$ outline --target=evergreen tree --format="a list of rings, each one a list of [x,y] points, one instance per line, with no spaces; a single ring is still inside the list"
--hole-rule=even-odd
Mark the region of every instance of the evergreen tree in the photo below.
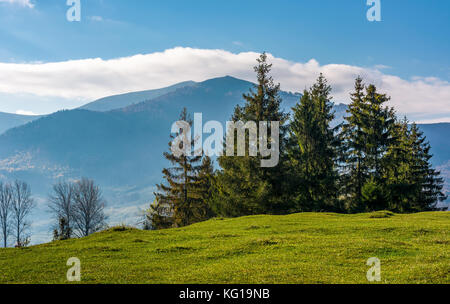
[[[382,105],[391,99],[384,94],[378,93],[376,87],[373,85],[369,85],[366,89],[366,94],[364,98],[364,102],[366,106],[365,121],[363,121],[362,131],[364,132],[364,137],[366,141],[364,147],[365,158],[369,172],[374,176],[377,181],[381,181],[384,169],[383,164],[384,157],[390,146],[395,142],[394,133],[396,118],[394,110]]]
[[[395,134],[396,118],[394,110],[383,105],[390,99],[384,94],[378,93],[374,85],[367,86],[364,93],[361,77],[356,79],[355,91],[352,95],[352,103],[349,108],[350,116],[346,118],[342,133],[344,150],[341,161],[343,165],[343,179],[344,199],[348,199],[348,208],[352,211],[368,211],[385,209],[389,206],[386,197],[387,182],[385,175],[387,162],[386,158],[387,152],[395,141],[394,134]]]
[[[202,216],[204,220],[214,217],[214,213],[211,207],[213,195],[214,187],[213,187],[215,172],[211,158],[209,156],[205,155],[202,160],[202,163],[199,170],[198,175],[198,190],[201,197],[203,206],[202,207],[203,212]]]
[[[404,212],[409,211],[409,206],[412,198],[413,186],[412,177],[414,173],[411,169],[411,159],[413,155],[410,133],[407,119],[405,118],[403,121],[397,122],[393,130],[393,143],[389,148],[384,159],[385,163],[385,178],[387,187],[385,191],[387,200],[388,209],[395,212]]]
[[[365,122],[366,105],[364,102],[364,85],[360,76],[355,80],[355,90],[351,95],[352,102],[349,104],[347,112],[350,115],[345,117],[345,121],[342,127],[342,131],[340,135],[342,144],[340,154],[340,162],[342,167],[341,176],[341,193],[344,195],[343,200],[346,201],[346,209],[353,212],[363,211],[362,200],[362,189],[368,177],[364,155],[365,138],[361,128]]]
[[[168,202],[163,201],[162,199],[155,199],[155,201],[150,205],[150,209],[145,212],[144,217],[145,215],[144,222],[144,230],[157,230],[170,228],[174,226],[174,222],[173,220],[174,216],[173,209],[173,204]]]
[[[423,133],[419,129],[416,124],[413,124],[410,129],[410,142],[412,147],[411,168],[414,188],[415,190],[413,198],[411,201],[410,211],[425,211],[434,210],[438,202],[446,201],[447,196],[442,192],[444,181],[439,172],[432,167],[431,161],[432,155],[430,151],[431,147]]]
[[[209,213],[209,209],[204,200],[205,183],[203,177],[199,177],[199,172],[203,172],[205,166],[201,164],[202,156],[197,153],[192,157],[190,152],[194,146],[197,139],[191,140],[191,133],[181,127],[176,136],[171,136],[172,141],[168,144],[170,149],[173,144],[179,144],[184,153],[176,156],[171,150],[164,153],[164,157],[172,163],[173,167],[163,169],[162,173],[168,184],[159,184],[157,187],[159,192],[154,194],[158,203],[153,206],[155,211],[156,217],[161,216],[159,211],[162,207],[167,208],[172,210],[171,219],[165,218],[161,220],[163,226],[167,226],[167,221],[172,222],[175,227],[185,226],[206,219]],[[193,122],[188,116],[187,111],[185,107],[180,116],[180,121],[186,122],[191,127]],[[180,143],[173,142],[177,137],[185,139]],[[157,222],[157,218],[151,220]],[[187,145],[191,146],[189,150]]]
[[[294,188],[297,207],[298,211],[340,211],[337,202],[337,185],[338,175],[336,170],[337,150],[339,143],[336,139],[337,127],[332,129],[331,124],[334,118],[333,106],[330,95],[331,89],[322,73],[309,91],[305,91],[300,101],[293,109],[293,118],[290,125],[289,154],[294,178],[297,182]]]
[[[406,118],[404,121],[397,123],[395,142],[390,148],[387,154],[385,167],[387,184],[389,209],[396,212],[413,212],[434,210],[438,202],[446,200],[446,197],[442,192],[443,186],[443,180],[438,172],[432,167],[430,150],[431,148],[425,137],[416,124],[409,126]]]
[[[281,85],[275,84],[270,74],[272,65],[267,62],[267,56],[264,52],[257,60],[258,64],[254,69],[257,75],[257,83],[252,91],[243,95],[245,102],[244,107],[236,106],[232,121],[246,123],[252,121],[256,123],[260,135],[259,122],[269,122],[267,133],[271,135],[270,122],[275,121],[280,123],[280,156],[278,165],[272,168],[261,167],[262,155],[250,156],[248,144],[245,148],[245,156],[236,157],[222,156],[217,159],[222,170],[216,174],[216,191],[214,198],[214,208],[218,214],[226,216],[236,216],[267,213],[287,213],[290,209],[286,182],[286,156],[284,152],[287,115],[280,110],[281,99],[279,95]]]

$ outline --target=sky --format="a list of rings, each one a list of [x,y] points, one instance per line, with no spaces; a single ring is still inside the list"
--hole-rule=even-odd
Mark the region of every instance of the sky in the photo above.
[[[367,0],[283,0],[271,1],[263,0],[227,1],[205,0],[182,1],[106,0],[81,0],[81,21],[69,23],[66,14],[69,7],[64,0],[0,0],[0,111],[27,114],[46,114],[62,109],[73,108],[101,97],[138,90],[153,89],[188,80],[200,81],[226,75],[254,81],[254,75],[251,68],[259,52],[267,51],[274,65],[273,74],[284,90],[301,91],[312,84],[318,73],[323,72],[333,86],[335,101],[348,103],[355,76],[361,75],[392,97],[391,103],[400,112],[419,122],[450,121],[450,17],[450,0],[381,0],[381,22],[369,22],[366,15],[371,6],[367,5]]]

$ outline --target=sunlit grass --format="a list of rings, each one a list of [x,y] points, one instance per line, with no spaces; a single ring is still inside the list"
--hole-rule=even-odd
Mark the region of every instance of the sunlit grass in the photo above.
[[[426,213],[405,215],[382,213],[374,214],[345,215],[326,213],[308,213],[283,216],[254,216],[232,219],[215,219],[183,228],[158,231],[143,231],[135,229],[111,229],[86,238],[55,242],[23,249],[0,249],[0,283],[66,283],[67,261],[70,257],[78,257],[81,261],[82,283],[368,283],[365,275],[370,266],[366,266],[367,258],[374,257],[381,259],[382,283],[450,283],[450,214],[446,212]]]

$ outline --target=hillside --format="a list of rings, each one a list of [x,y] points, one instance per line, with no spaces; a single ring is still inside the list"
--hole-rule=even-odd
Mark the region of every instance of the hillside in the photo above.
[[[397,215],[381,212],[373,214],[343,215],[326,213],[320,214],[308,213],[283,216],[254,216],[232,219],[215,219],[183,228],[158,231],[144,231],[133,229],[113,228],[86,238],[55,242],[23,249],[0,249],[0,283],[66,283],[65,279],[67,270],[66,261],[73,256],[81,260],[82,283],[311,283],[367,283],[366,274],[369,268],[365,261],[374,256],[381,260],[382,283],[450,283],[450,212],[437,212],[406,215]]]
[[[14,128],[32,121],[37,119],[41,116],[18,115],[20,114],[18,114],[6,113],[0,112],[0,134],[4,133],[5,131],[9,129]]]

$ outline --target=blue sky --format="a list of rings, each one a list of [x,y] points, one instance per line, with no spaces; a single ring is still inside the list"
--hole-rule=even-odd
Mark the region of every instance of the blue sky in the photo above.
[[[319,0],[235,1],[195,0],[191,1],[95,0],[81,0],[81,22],[67,22],[66,17],[67,6],[64,0],[30,0],[34,7],[11,3],[27,0],[1,0],[0,5],[0,63],[58,62],[78,59],[99,58],[105,60],[164,51],[178,46],[199,49],[221,49],[233,53],[266,51],[278,58],[303,63],[315,58],[321,65],[338,64],[370,68],[377,67],[385,73],[407,80],[417,77],[434,77],[446,83],[450,81],[449,41],[450,33],[450,0],[381,0],[382,22],[369,22],[366,17],[367,9],[366,0]],[[8,99],[25,99],[27,103],[30,98],[14,96],[7,92]],[[14,111],[13,106],[2,107],[0,99],[0,111]],[[65,101],[64,106],[70,106],[78,103]],[[48,100],[59,96],[39,96]]]

